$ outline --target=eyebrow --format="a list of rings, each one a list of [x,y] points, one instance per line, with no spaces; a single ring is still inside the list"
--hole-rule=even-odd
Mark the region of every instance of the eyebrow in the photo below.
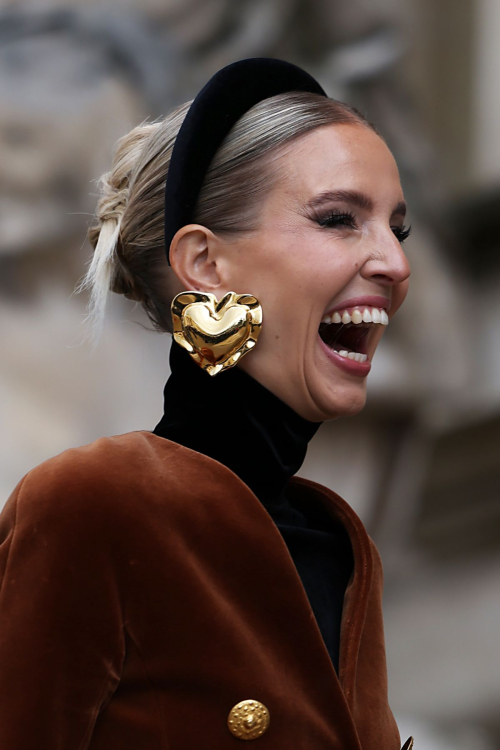
[[[374,207],[372,199],[365,194],[357,191],[345,190],[337,190],[333,191],[325,191],[314,197],[307,203],[307,207],[311,209],[317,209],[322,207],[326,204],[333,202],[343,202],[352,204],[363,210],[369,211],[373,211]],[[399,201],[396,205],[390,216],[399,215],[405,217],[407,208],[405,201]]]

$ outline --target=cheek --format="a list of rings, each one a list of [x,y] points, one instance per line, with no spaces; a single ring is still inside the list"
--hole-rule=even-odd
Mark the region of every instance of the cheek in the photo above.
[[[283,241],[279,242],[273,237],[263,237],[256,246],[252,244],[247,251],[240,254],[235,270],[239,285],[248,286],[254,286],[250,291],[266,300],[269,305],[284,299],[293,304],[296,296],[309,283],[306,274],[311,275],[311,271],[304,256],[304,248],[302,244],[288,243]]]
[[[241,290],[256,295],[260,300],[265,310],[294,321],[299,316],[305,320],[316,306],[322,311],[330,299],[344,287],[358,270],[352,252],[345,252],[340,244],[323,237],[311,236],[307,233],[292,233],[283,227],[281,232],[265,233],[249,242],[239,250],[234,268],[235,282]]]

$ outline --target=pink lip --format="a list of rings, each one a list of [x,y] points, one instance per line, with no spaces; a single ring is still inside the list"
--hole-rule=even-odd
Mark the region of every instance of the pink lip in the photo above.
[[[335,365],[349,374],[361,377],[365,377],[369,374],[371,367],[371,362],[368,358],[365,362],[357,362],[341,356],[327,346],[318,334],[318,339],[323,350],[328,357]]]
[[[380,296],[363,296],[365,297],[353,298],[345,300],[331,308],[324,314],[330,315],[336,311],[341,310],[348,310],[351,308],[369,307],[382,308],[389,312],[391,305],[391,300],[388,298]]]

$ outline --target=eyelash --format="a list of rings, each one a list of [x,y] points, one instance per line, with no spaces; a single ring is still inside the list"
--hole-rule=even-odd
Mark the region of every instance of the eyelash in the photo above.
[[[398,240],[401,244],[410,236],[411,232],[411,226],[406,227],[405,226],[401,227],[396,227],[392,228],[392,230]]]
[[[323,227],[333,228],[343,226],[350,228],[356,228],[355,216],[351,213],[332,213],[323,218],[317,220],[319,225]],[[411,232],[411,226],[407,227],[403,226],[404,227],[393,227],[391,228],[398,241],[402,244],[409,236]]]
[[[332,228],[340,226],[345,226],[351,228],[355,228],[355,216],[351,213],[336,213],[332,212],[323,218],[318,219],[319,226]]]

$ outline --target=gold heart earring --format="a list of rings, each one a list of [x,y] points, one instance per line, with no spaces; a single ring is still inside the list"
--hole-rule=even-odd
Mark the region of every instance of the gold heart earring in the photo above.
[[[262,309],[257,299],[253,295],[228,292],[219,302],[214,294],[192,291],[179,293],[173,300],[171,307],[173,323],[173,338],[177,343],[188,351],[194,361],[212,376],[235,365],[245,354],[254,348],[262,327]]]

